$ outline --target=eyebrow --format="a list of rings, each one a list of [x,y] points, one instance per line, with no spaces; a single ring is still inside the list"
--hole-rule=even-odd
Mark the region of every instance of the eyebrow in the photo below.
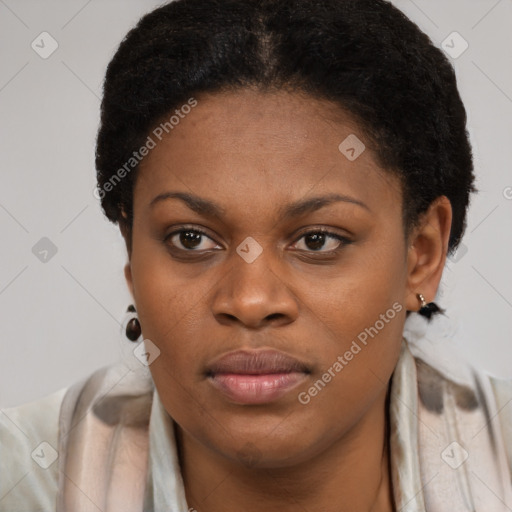
[[[361,201],[350,196],[337,194],[327,194],[329,195],[315,197],[289,204],[279,210],[279,216],[286,220],[292,218],[300,216],[317,210],[330,204],[338,202],[346,202],[357,205],[369,211],[371,211],[367,205]],[[226,210],[218,205],[210,201],[190,193],[178,192],[166,192],[158,195],[150,201],[149,207],[152,208],[160,202],[171,199],[178,199],[184,202],[190,209],[203,216],[212,216],[220,219],[225,215]]]

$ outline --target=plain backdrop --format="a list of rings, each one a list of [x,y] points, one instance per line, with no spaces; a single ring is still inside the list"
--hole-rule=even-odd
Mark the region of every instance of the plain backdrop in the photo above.
[[[122,320],[130,298],[124,279],[125,247],[118,229],[103,217],[99,203],[92,193],[95,183],[94,148],[99,119],[101,88],[106,66],[124,35],[142,15],[162,3],[149,0],[0,0],[0,184],[0,340],[0,407],[11,406],[36,399],[71,384],[119,358]],[[479,193],[473,197],[466,234],[460,251],[447,263],[438,297],[439,304],[447,309],[453,326],[453,343],[462,347],[469,361],[493,375],[512,378],[512,171],[512,2],[508,0],[395,0],[395,4],[419,25],[436,45],[450,51],[469,118]],[[52,50],[52,45],[59,47],[45,59],[40,54]]]

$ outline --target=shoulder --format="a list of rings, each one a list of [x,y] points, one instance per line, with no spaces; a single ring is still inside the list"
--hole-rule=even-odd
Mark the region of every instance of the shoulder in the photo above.
[[[58,482],[58,450],[59,416],[61,405],[67,389],[63,388],[41,399],[18,406],[0,410],[0,512],[18,510],[22,503],[24,508],[33,512],[41,510],[55,510],[55,499]]]
[[[504,440],[509,466],[512,473],[512,379],[501,379],[489,376],[490,383],[496,400],[497,412]]]
[[[91,409],[106,424],[112,423],[125,409],[127,402],[133,402],[136,411],[146,419],[150,405],[146,396],[152,396],[153,382],[149,370],[139,362],[132,370],[123,361],[99,369],[85,378],[66,388],[61,389],[41,399],[15,407],[0,410],[0,512],[26,511],[35,512],[47,512],[56,509],[57,498],[61,481],[60,468],[68,455],[66,442],[69,432],[74,429],[76,420]]]

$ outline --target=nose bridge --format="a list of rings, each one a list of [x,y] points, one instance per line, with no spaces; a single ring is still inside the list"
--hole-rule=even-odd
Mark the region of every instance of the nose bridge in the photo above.
[[[245,296],[265,294],[267,299],[271,296],[276,294],[274,292],[279,286],[285,286],[275,275],[275,258],[272,247],[268,244],[265,244],[260,237],[260,242],[251,237],[247,237],[237,246],[236,250],[230,258],[232,269],[231,275],[233,290],[233,296]]]
[[[297,315],[297,304],[291,291],[284,280],[280,277],[279,266],[280,258],[275,255],[270,247],[262,245],[253,238],[247,237],[229,257],[229,269],[224,278],[220,280],[215,295],[213,306],[214,313],[218,319],[225,318],[237,319],[244,324],[255,326],[268,319],[279,317],[283,320],[290,321]]]

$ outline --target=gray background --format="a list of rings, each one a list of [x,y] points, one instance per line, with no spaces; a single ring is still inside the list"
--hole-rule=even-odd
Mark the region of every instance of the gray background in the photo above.
[[[0,0],[0,149],[1,153],[0,222],[1,243],[0,262],[0,407],[7,407],[36,399],[70,384],[120,357],[120,325],[127,305],[131,302],[124,278],[125,248],[117,227],[106,221],[92,192],[95,184],[94,147],[99,118],[101,86],[106,66],[124,35],[144,13],[163,3],[148,0],[28,1]],[[438,300],[449,311],[453,344],[462,347],[469,361],[493,375],[512,378],[512,276],[510,269],[512,250],[512,49],[512,2],[508,0],[395,0],[396,4],[426,32],[437,46],[449,44],[455,51],[462,47],[450,34],[456,30],[469,44],[468,50],[453,60],[468,113],[480,193],[473,198],[464,244],[445,270]],[[58,49],[45,60],[30,45],[45,30],[58,42]],[[32,251],[44,236],[58,249],[42,263]]]

